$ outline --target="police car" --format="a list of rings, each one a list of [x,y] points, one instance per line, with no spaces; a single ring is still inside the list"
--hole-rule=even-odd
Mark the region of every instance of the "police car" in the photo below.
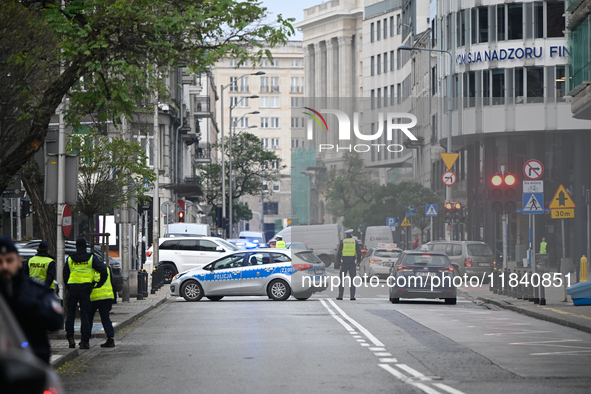
[[[402,249],[398,248],[397,243],[378,243],[378,247],[373,247],[369,249],[360,264],[360,276],[364,277],[366,274],[368,278],[374,276],[383,277],[388,277],[390,270],[390,268],[396,261],[402,252]]]
[[[290,295],[299,300],[307,300],[313,293],[327,290],[327,278],[324,263],[311,251],[301,251],[295,252],[285,249],[254,249],[238,251],[225,255],[201,268],[195,268],[175,275],[170,285],[172,296],[181,296],[188,301],[199,301],[204,296],[213,301],[217,301],[226,296],[267,296],[272,299],[282,301],[288,299]]]

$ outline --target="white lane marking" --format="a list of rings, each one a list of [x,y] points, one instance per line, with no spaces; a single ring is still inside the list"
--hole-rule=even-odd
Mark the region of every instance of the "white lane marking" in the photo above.
[[[321,303],[329,312],[346,330],[350,332],[354,331],[352,327],[341,319],[326,303],[322,300],[320,300]]]
[[[381,358],[378,360],[382,363],[397,363],[397,359],[395,358]]]
[[[549,344],[559,343],[568,342],[581,342],[581,340],[575,339],[556,339],[558,340],[541,341],[525,342],[509,343],[512,345],[520,345]],[[559,345],[554,345],[557,346]]]
[[[337,306],[335,302],[331,299],[329,301],[336,310],[347,320],[369,339],[373,344],[377,346],[384,347],[384,344],[380,341],[364,327],[357,322],[346,314],[342,309]]]
[[[386,348],[384,347],[370,347],[369,350],[374,351],[386,351]]]
[[[367,342],[363,339],[357,339],[357,342],[364,343],[365,343]]]
[[[387,357],[392,356],[392,354],[388,352],[375,352],[374,355],[378,357]]]
[[[463,392],[458,390],[443,383],[433,383],[435,386],[451,394],[464,394]]]
[[[358,334],[356,331],[353,331],[349,333],[353,335]]]
[[[430,380],[432,379],[426,376],[422,373],[412,368],[405,364],[396,364],[395,366],[405,371],[411,375],[415,377],[419,378],[422,380]]]
[[[579,351],[561,352],[557,352],[537,353],[530,353],[530,355],[535,356],[555,355],[576,355],[587,354],[591,353],[591,350],[583,351],[585,350],[581,350]]]
[[[362,336],[358,335],[354,335],[353,338],[362,338]]]
[[[366,347],[371,345],[367,343],[360,343],[360,345]]]
[[[440,392],[424,384],[411,381],[411,378],[398,371],[388,364],[377,364],[382,368],[391,374],[405,383],[411,384],[427,394],[441,394]]]
[[[495,333],[483,334],[486,336],[494,336],[511,335],[515,335],[532,334],[547,333],[551,333],[554,331],[538,331],[526,330],[522,330],[524,331],[516,332],[507,332]]]

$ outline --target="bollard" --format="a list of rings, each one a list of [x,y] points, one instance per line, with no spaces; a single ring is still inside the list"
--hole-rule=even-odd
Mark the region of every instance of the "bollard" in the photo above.
[[[511,286],[510,287],[511,282],[510,279],[510,275],[512,274],[511,270],[508,270],[507,274],[507,282],[508,292],[508,296],[514,298],[515,294],[515,288]]]
[[[496,294],[496,290],[494,287],[494,281],[496,273],[496,268],[493,268],[492,277],[493,278],[489,280],[489,291],[494,292],[492,293]]]
[[[542,281],[540,281],[540,294],[539,305],[546,305],[545,292],[545,288],[542,284]],[[541,276],[545,273],[544,272],[543,270],[540,270],[540,274]]]
[[[580,282],[587,282],[588,280],[588,261],[587,256],[583,255],[580,260]]]
[[[157,293],[156,292],[156,288],[157,284],[156,277],[157,274],[155,273],[157,272],[156,268],[153,268],[152,277],[152,284],[150,293],[153,294]]]
[[[500,285],[502,290],[502,294],[506,296],[508,295],[508,290],[509,290],[507,285],[508,281],[508,276],[510,271],[506,268],[505,267],[504,272],[502,283],[498,284]]]
[[[142,275],[143,279],[142,283],[143,285],[142,289],[143,295],[145,298],[148,297],[148,280],[149,276],[147,270],[142,270]]]
[[[158,276],[157,290],[161,289],[163,287],[164,283],[164,277],[163,266],[160,264],[159,263],[157,270],[158,273],[157,278]]]
[[[142,285],[143,276],[141,270],[138,270],[137,275],[137,295],[136,299],[139,300],[143,300],[143,296]]]
[[[535,298],[534,291],[534,287],[531,281],[532,281],[532,275],[534,275],[530,272],[528,272],[528,301],[533,302],[534,302]]]
[[[541,278],[541,274],[538,272],[535,274],[538,275],[538,285],[533,289],[534,291],[534,301],[533,299],[534,304],[539,304],[540,302],[540,294]]]
[[[515,295],[515,298],[520,299],[522,299],[522,292],[521,275],[521,270],[517,270],[517,283]]]

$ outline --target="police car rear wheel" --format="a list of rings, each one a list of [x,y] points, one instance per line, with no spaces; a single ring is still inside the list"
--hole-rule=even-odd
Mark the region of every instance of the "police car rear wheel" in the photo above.
[[[269,284],[268,291],[268,296],[272,299],[278,301],[283,301],[290,297],[290,289],[288,284],[284,281],[280,279],[276,279]]]
[[[222,299],[223,299],[224,296],[208,296],[205,298],[207,298],[212,301],[218,301]]]
[[[198,282],[192,281],[188,281],[182,285],[181,290],[181,294],[183,298],[187,301],[199,301],[203,296],[203,290],[201,286]]]

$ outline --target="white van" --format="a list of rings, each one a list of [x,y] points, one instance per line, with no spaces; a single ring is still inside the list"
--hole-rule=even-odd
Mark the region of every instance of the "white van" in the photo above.
[[[245,239],[251,242],[262,244],[265,243],[265,236],[263,232],[249,231],[241,231],[238,238],[241,239]]]
[[[166,230],[164,237],[186,237],[211,236],[210,229],[208,224],[184,223],[174,223],[172,224],[168,224]]]
[[[365,235],[365,242],[364,244],[367,250],[373,247],[377,247],[379,243],[385,243],[389,244],[393,243],[393,236],[391,227],[387,226],[371,226],[367,227]]]
[[[336,259],[337,250],[342,237],[341,233],[342,229],[340,225],[334,224],[329,224],[325,225],[295,226],[288,227],[277,233],[275,237],[280,235],[286,243],[298,242],[303,243],[319,257],[324,262],[326,267],[330,266]],[[335,268],[338,268],[339,263],[335,263]]]

